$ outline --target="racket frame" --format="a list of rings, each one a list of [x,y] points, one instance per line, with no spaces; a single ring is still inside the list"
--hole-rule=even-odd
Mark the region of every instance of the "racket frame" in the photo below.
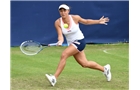
[[[21,52],[25,54],[26,55],[36,55],[37,54],[45,48],[48,47],[53,46],[57,46],[57,43],[52,43],[45,45],[47,44],[42,44],[36,41],[31,40],[27,40],[27,41],[22,42],[20,46],[20,48]],[[24,46],[22,45],[29,42],[33,42],[38,44],[39,46],[40,44],[40,50],[39,50],[35,53],[30,53],[30,54],[25,52],[22,48]]]

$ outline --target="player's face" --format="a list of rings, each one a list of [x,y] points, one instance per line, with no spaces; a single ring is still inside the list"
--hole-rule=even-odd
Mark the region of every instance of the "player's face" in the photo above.
[[[66,18],[69,14],[69,10],[63,9],[63,8],[59,10],[60,15],[62,18]]]

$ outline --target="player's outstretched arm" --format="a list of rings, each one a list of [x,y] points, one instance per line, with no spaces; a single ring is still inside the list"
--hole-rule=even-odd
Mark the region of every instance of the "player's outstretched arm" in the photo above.
[[[98,20],[89,19],[85,19],[79,16],[80,15],[75,15],[75,16],[78,21],[79,22],[86,25],[99,24],[103,24],[107,25],[107,22],[109,22],[109,18],[107,17],[103,18],[105,17],[103,16]]]

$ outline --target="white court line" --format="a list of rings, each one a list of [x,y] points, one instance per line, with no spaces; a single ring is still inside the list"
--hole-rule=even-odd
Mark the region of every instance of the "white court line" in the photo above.
[[[103,50],[104,53],[112,55],[123,58],[129,59],[129,57],[124,57],[119,55],[113,54],[107,51],[107,49]]]
[[[103,50],[103,52],[109,54],[107,51],[108,50]]]

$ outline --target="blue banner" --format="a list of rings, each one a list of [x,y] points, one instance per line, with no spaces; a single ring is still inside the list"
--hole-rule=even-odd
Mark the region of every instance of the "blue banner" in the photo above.
[[[110,43],[125,42],[129,42],[129,1],[11,1],[11,46],[19,46],[23,41],[28,40],[34,40],[43,43],[50,43],[57,42],[57,33],[55,28],[54,25],[55,20],[60,17],[58,10],[59,5],[64,3],[69,5],[71,8],[70,14],[77,14],[86,19],[98,19],[102,17],[102,16],[109,17],[110,21],[107,25],[86,25],[80,24],[80,28],[83,33],[85,37],[86,43]],[[66,42],[67,41],[63,42],[66,43]]]

